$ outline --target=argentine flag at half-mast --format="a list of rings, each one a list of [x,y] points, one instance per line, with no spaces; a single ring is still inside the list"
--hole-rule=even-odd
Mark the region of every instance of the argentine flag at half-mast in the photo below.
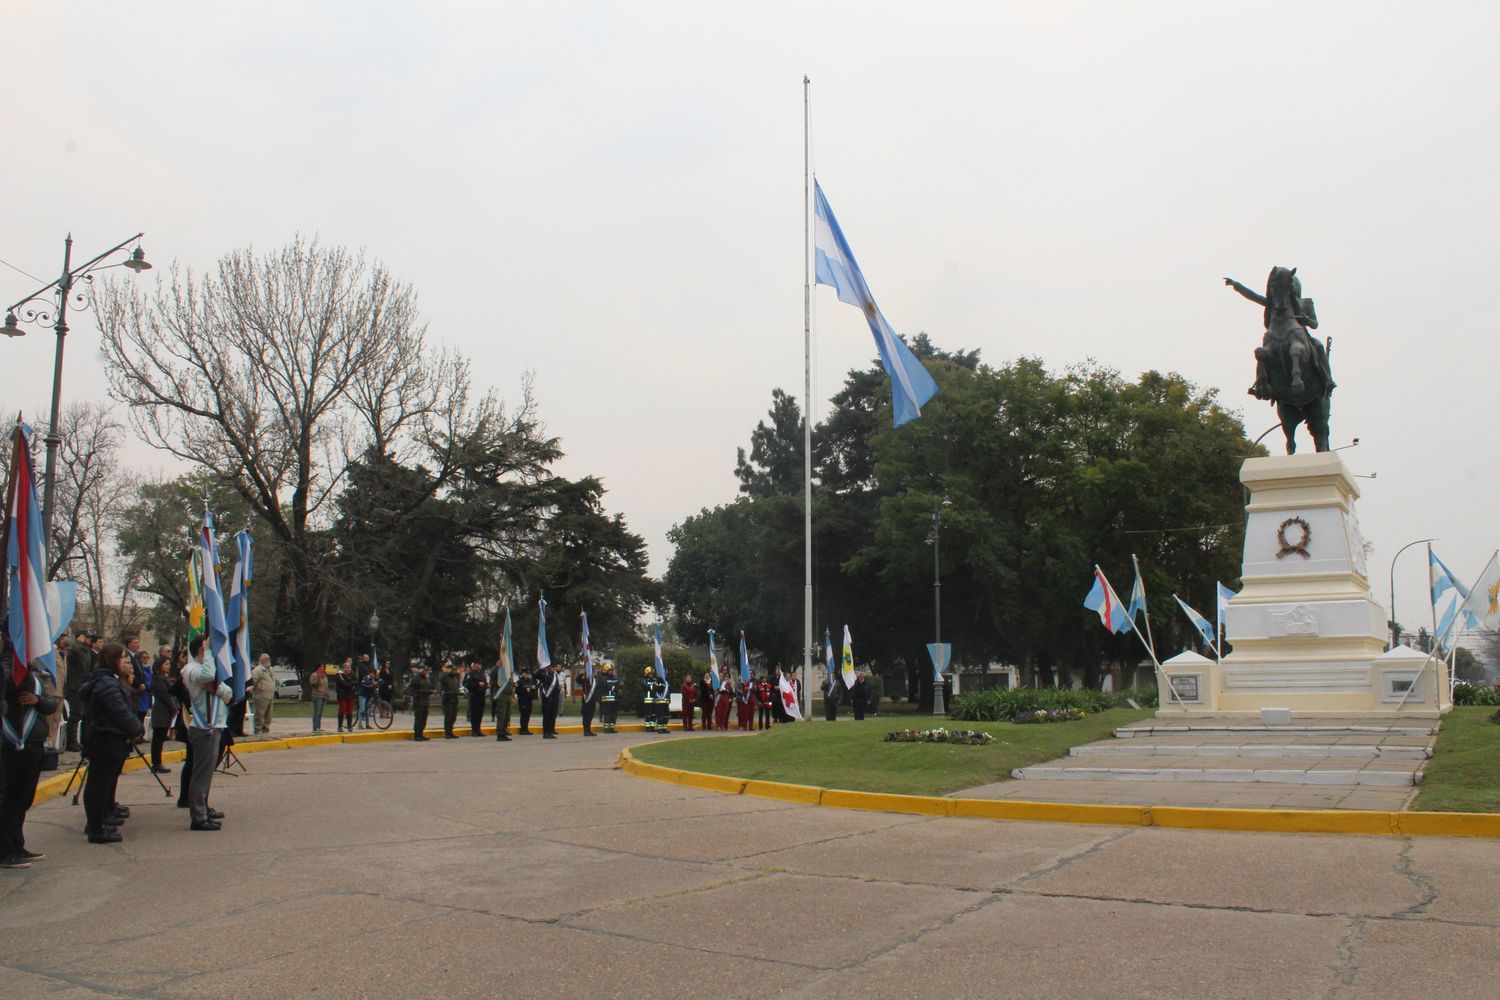
[[[898,427],[920,415],[921,407],[939,391],[936,383],[906,345],[891,328],[876,304],[840,227],[819,184],[814,181],[814,213],[815,283],[834,287],[840,301],[861,308],[874,336],[883,367],[891,380],[894,426]]]

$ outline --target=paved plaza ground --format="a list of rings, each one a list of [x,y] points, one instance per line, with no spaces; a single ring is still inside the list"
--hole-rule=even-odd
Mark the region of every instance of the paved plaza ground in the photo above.
[[[87,845],[81,809],[55,798],[32,810],[27,841],[48,858],[25,872],[0,872],[0,997],[164,997],[893,997],[1494,997],[1500,972],[1500,851],[1494,841],[1242,833],[1017,823],[843,811],[707,792],[628,777],[613,768],[618,749],[646,738],[630,736],[339,745],[246,755],[247,775],[215,779],[214,804],[229,814],[221,833],[189,833],[186,817],[144,772],[123,776],[120,798],[134,810],[122,845]]]

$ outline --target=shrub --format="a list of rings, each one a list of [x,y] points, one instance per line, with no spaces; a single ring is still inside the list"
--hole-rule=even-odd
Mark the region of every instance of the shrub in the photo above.
[[[1087,713],[1077,708],[1060,708],[1042,709],[1026,709],[1018,713],[1012,721],[1017,724],[1035,724],[1074,721],[1087,717]]]
[[[1500,690],[1490,687],[1463,682],[1459,682],[1454,685],[1453,694],[1453,701],[1455,705],[1464,706],[1500,706]]]
[[[968,721],[1011,721],[1022,712],[1043,709],[1075,709],[1091,714],[1118,707],[1123,703],[1121,695],[1109,694],[1089,689],[1053,688],[1029,688],[1002,689],[998,688],[962,694],[955,700],[948,715],[953,718]]]

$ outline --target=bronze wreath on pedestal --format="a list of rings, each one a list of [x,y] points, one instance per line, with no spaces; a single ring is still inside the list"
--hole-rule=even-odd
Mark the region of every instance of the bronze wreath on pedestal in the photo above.
[[[1277,530],[1277,540],[1280,547],[1276,555],[1278,559],[1294,553],[1299,554],[1304,558],[1310,558],[1310,554],[1307,550],[1307,546],[1310,542],[1311,534],[1310,526],[1307,521],[1300,517],[1294,516],[1282,521]],[[1295,541],[1288,540],[1287,529],[1294,526],[1301,529],[1300,538]]]

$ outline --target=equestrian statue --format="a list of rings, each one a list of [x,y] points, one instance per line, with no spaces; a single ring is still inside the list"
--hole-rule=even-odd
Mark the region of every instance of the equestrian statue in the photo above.
[[[1322,344],[1308,333],[1318,326],[1313,300],[1304,297],[1295,268],[1277,267],[1271,268],[1264,297],[1236,280],[1225,277],[1224,282],[1244,297],[1264,307],[1265,329],[1261,346],[1256,349],[1256,380],[1247,392],[1254,397],[1273,402],[1286,440],[1286,454],[1296,452],[1295,432],[1299,424],[1306,423],[1317,452],[1329,451],[1329,419],[1331,395],[1335,386],[1329,365],[1331,338]]]

